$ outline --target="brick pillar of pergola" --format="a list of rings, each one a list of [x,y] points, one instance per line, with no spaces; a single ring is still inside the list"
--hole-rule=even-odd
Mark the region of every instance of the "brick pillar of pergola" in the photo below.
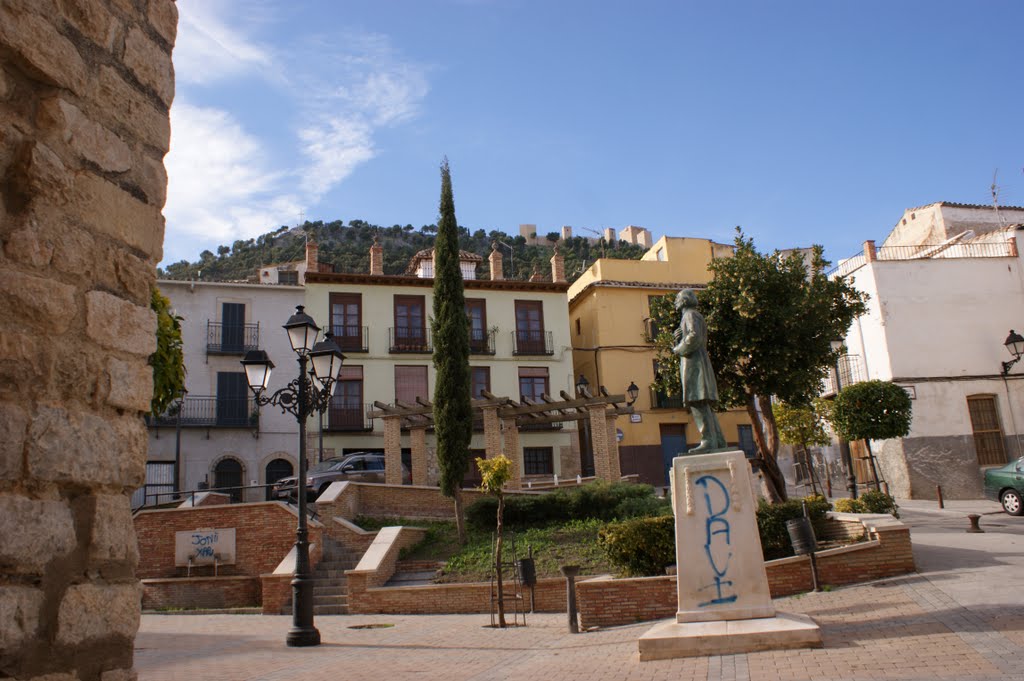
[[[515,418],[509,419],[501,419],[503,453],[511,460],[512,466],[512,476],[510,482],[511,486],[520,486],[522,478],[522,453],[520,443],[518,427]]]
[[[605,404],[587,406],[590,421],[591,435],[591,441],[593,452],[595,472],[596,478],[604,480],[617,480],[618,476],[613,477],[609,448],[609,427]],[[611,431],[614,440],[614,420]]]
[[[382,419],[384,424],[385,472],[385,482],[390,485],[402,485],[401,436],[401,416],[384,416]]]
[[[486,458],[490,459],[498,456],[503,452],[501,428],[501,422],[498,416],[498,407],[486,407],[482,409],[483,417]]]
[[[428,463],[428,453],[426,441],[426,426],[419,427],[410,427],[411,451],[412,481],[412,485],[425,486],[429,485]]]
[[[607,432],[608,464],[608,470],[609,480],[616,481],[621,479],[621,470],[618,439],[617,434],[617,417],[609,414],[606,418],[608,428]]]

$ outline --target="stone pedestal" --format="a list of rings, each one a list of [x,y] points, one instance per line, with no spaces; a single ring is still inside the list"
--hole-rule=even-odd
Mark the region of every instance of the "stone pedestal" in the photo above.
[[[676,520],[676,542],[678,609],[675,621],[659,623],[640,638],[639,647],[641,660],[661,659],[712,654],[729,654],[771,649],[819,647],[821,643],[820,629],[808,617],[777,613],[771,600],[757,526],[749,465],[742,450],[696,456],[684,456],[674,459],[672,473],[672,502]]]

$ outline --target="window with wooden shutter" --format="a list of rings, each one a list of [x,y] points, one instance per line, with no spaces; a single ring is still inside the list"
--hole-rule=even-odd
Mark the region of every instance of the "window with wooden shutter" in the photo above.
[[[977,458],[979,465],[1002,465],[1007,463],[1003,434],[998,415],[994,395],[975,395],[967,397],[967,403],[972,426]]]

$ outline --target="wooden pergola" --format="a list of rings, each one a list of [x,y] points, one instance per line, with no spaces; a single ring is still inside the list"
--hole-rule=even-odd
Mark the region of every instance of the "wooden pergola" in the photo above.
[[[590,427],[596,478],[613,481],[621,478],[615,420],[618,415],[634,413],[625,395],[610,395],[602,387],[600,395],[594,396],[584,389],[583,396],[574,398],[564,391],[559,392],[561,399],[555,399],[545,394],[540,401],[525,398],[520,402],[483,391],[480,397],[472,400],[474,420],[483,419],[486,458],[492,458],[504,453],[513,463],[512,486],[522,486],[522,449],[519,439],[521,427],[586,420]],[[431,485],[437,482],[429,480],[426,432],[433,427],[433,402],[418,397],[415,404],[399,401],[392,405],[376,401],[367,416],[383,419],[386,475],[387,484],[402,484],[401,469],[402,430],[409,431],[412,456],[412,481],[414,485]]]

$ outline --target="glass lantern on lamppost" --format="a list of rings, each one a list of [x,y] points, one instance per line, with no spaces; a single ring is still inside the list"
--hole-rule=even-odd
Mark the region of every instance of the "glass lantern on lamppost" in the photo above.
[[[307,473],[305,428],[306,420],[315,413],[322,414],[327,409],[344,357],[328,332],[322,341],[317,342],[320,329],[309,315],[305,314],[303,306],[297,306],[295,314],[290,317],[284,327],[298,362],[298,376],[285,387],[265,397],[274,364],[264,350],[249,351],[241,362],[250,388],[258,406],[273,405],[296,417],[299,427],[298,472],[296,487],[298,502],[298,521],[296,533],[296,555],[293,581],[293,625],[285,641],[290,646],[314,646],[320,644],[320,635],[313,622],[313,585],[309,559],[306,482]],[[311,370],[307,371],[307,362],[312,364]]]
[[[1002,376],[1007,376],[1010,370],[1020,359],[1024,352],[1024,337],[1011,329],[1004,343],[1004,345],[1009,353],[1013,356],[1012,360],[1002,362]]]

